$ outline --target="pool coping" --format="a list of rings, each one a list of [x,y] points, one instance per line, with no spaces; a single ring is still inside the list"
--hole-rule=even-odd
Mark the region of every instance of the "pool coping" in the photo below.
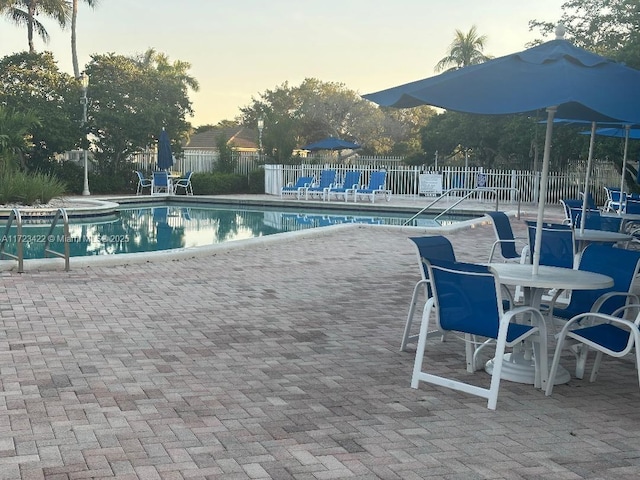
[[[407,230],[408,236],[434,234],[444,234],[490,222],[481,212],[471,210],[467,211],[457,210],[456,213],[478,216],[474,218],[439,227],[354,224],[341,224],[282,233],[203,246],[139,253],[75,257],[70,257],[70,269],[91,267],[120,266],[153,262],[172,261],[209,256],[231,250],[247,248],[257,245],[266,245],[273,242],[290,241],[305,237],[329,235],[343,229],[364,228],[381,229],[379,228]],[[338,203],[299,201],[287,201],[286,203],[281,200],[237,198],[221,196],[153,196],[126,196],[124,197],[110,197],[106,199],[72,199],[68,207],[50,207],[49,211],[63,208],[67,209],[70,218],[86,218],[114,214],[117,208],[139,204],[162,204],[166,203],[179,204],[269,206],[297,209],[304,205],[305,209],[342,210],[347,208],[370,211],[385,212],[416,213],[416,207],[398,205],[347,203]],[[58,258],[24,259],[24,271],[64,270],[64,260]],[[0,262],[0,271],[17,271],[17,261],[3,258]],[[91,204],[83,207],[83,203]]]

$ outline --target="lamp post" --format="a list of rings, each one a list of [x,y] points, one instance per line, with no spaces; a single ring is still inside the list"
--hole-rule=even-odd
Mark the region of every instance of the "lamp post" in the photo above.
[[[259,161],[263,160],[262,159],[262,154],[263,148],[262,141],[262,137],[264,125],[264,121],[262,117],[260,117],[257,122],[257,125],[259,133]]]
[[[89,77],[84,71],[81,76],[81,81],[82,91],[83,95],[81,99],[81,103],[83,106],[83,128],[85,132],[85,141],[87,137],[87,131],[86,131],[88,122],[87,115],[87,105],[88,101],[87,96],[87,92],[89,81]],[[86,196],[90,195],[88,180],[88,146],[84,144],[84,185],[82,195]]]

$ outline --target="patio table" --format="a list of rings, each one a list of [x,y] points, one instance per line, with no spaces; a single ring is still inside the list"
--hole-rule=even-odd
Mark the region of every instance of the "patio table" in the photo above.
[[[551,289],[566,290],[594,290],[608,288],[613,286],[613,279],[605,275],[581,270],[540,265],[537,274],[533,274],[533,265],[529,264],[497,263],[489,263],[490,268],[497,274],[501,284],[509,286],[522,286],[524,293],[524,303],[539,309],[543,293]],[[502,370],[501,378],[507,380],[520,383],[531,384],[544,389],[546,385],[535,385],[535,366],[531,357],[532,351],[530,346],[514,348],[513,352],[505,355]],[[570,378],[569,372],[564,369],[559,369],[556,379],[555,384],[566,383]],[[485,366],[485,370],[491,374],[493,367],[493,358]]]
[[[574,232],[574,237],[578,245],[578,251],[582,252],[589,243],[610,243],[614,244],[620,242],[628,242],[632,240],[633,236],[626,233],[601,230],[587,229],[581,230],[577,227]]]

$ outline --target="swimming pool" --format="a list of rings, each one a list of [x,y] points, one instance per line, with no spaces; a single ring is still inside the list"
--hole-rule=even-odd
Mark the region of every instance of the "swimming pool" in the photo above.
[[[70,256],[78,257],[152,252],[205,246],[301,230],[347,224],[402,225],[414,214],[367,211],[356,211],[328,209],[288,210],[281,206],[273,207],[262,207],[246,205],[190,205],[144,205],[132,207],[124,206],[117,210],[116,214],[105,218],[84,220],[80,219],[72,220],[70,224]],[[23,234],[24,259],[44,258],[44,247],[49,231],[49,225],[24,223]],[[409,225],[423,227],[440,227],[473,218],[461,215],[449,215],[436,221],[432,217],[421,216],[411,221]],[[53,249],[63,251],[63,226],[57,226],[49,238]],[[5,252],[16,254],[15,226],[9,231]],[[0,236],[5,231],[0,222]]]

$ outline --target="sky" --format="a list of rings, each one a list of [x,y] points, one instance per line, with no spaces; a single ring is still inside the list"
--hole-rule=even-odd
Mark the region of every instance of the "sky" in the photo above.
[[[484,53],[496,57],[523,50],[528,42],[541,37],[539,31],[529,32],[529,20],[558,22],[564,0],[538,0],[534,2],[507,0],[184,0],[175,3],[168,0],[101,0],[93,10],[80,0],[78,17],[77,40],[80,69],[89,62],[92,54],[114,53],[128,56],[143,53],[150,47],[168,56],[170,61],[180,60],[191,64],[189,72],[200,83],[199,91],[189,93],[196,114],[188,120],[195,126],[231,120],[240,115],[239,108],[247,106],[267,90],[273,90],[286,82],[291,86],[298,86],[307,78],[340,83],[361,95],[434,75],[434,67],[447,53],[457,28],[466,33],[474,24],[480,34],[488,36]],[[73,74],[69,29],[63,30],[52,20],[41,19],[51,37],[48,45],[36,37],[36,51],[52,50],[61,71]],[[0,57],[28,49],[26,28],[14,25],[4,17],[0,22]]]

